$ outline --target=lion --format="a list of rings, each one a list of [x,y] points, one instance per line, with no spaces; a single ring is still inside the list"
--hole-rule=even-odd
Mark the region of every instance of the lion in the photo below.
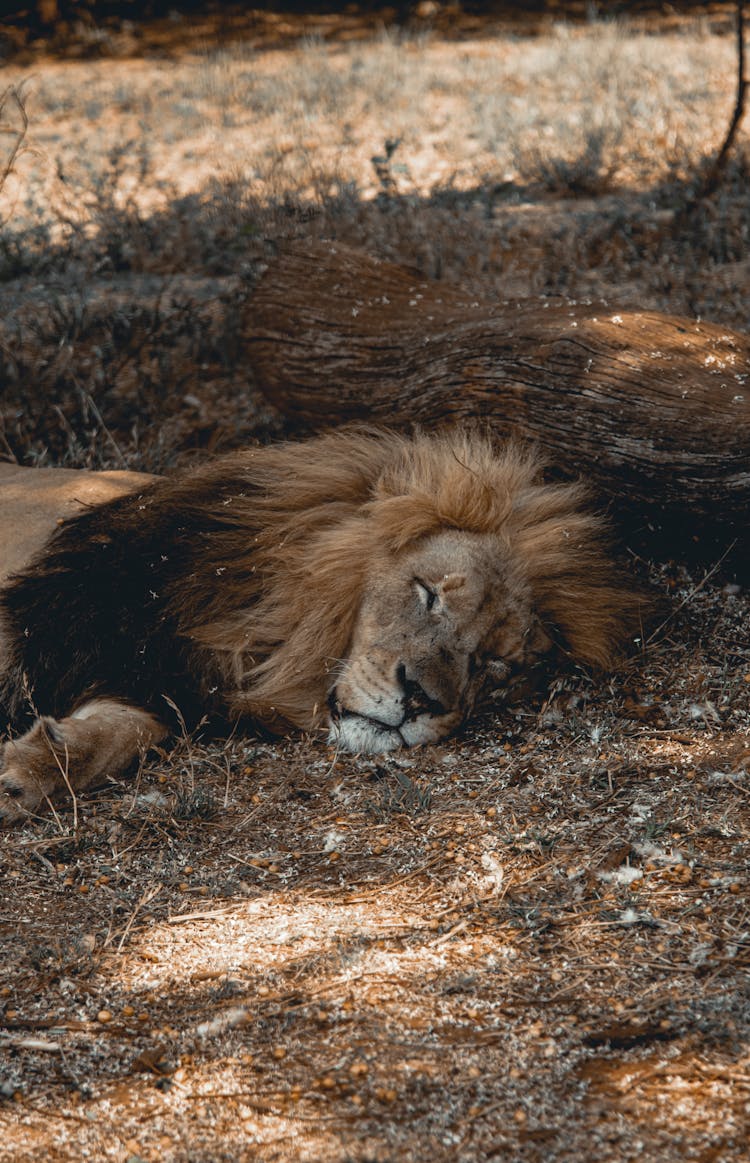
[[[12,732],[0,759],[0,812],[5,822],[18,821],[63,787],[76,791],[124,770],[180,726],[191,730],[202,721],[252,725],[273,732],[324,730],[335,749],[372,754],[436,742],[456,730],[491,692],[506,692],[545,657],[562,656],[585,666],[608,667],[619,649],[636,603],[632,593],[617,581],[608,557],[604,521],[586,507],[586,489],[579,483],[545,483],[537,453],[474,430],[404,436],[387,430],[359,429],[233,453],[169,477],[0,466],[0,714]]]

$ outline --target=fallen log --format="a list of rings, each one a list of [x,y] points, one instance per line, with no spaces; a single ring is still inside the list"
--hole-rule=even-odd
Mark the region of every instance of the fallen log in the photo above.
[[[721,326],[647,311],[621,311],[601,302],[536,299],[517,301],[478,300],[455,286],[428,281],[409,270],[336,243],[304,242],[288,247],[263,276],[245,311],[244,347],[259,386],[270,401],[298,423],[317,428],[354,419],[431,426],[484,417],[500,435],[516,435],[536,443],[562,475],[584,474],[620,517],[684,547],[697,541],[709,553],[734,541],[745,542],[750,491],[750,339]]]

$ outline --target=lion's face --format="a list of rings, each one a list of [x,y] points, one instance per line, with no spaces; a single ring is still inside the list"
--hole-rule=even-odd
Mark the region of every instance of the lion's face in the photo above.
[[[348,652],[329,697],[332,743],[354,752],[386,752],[402,747],[435,742],[456,729],[486,689],[505,686],[516,672],[527,667],[551,645],[534,612],[528,588],[514,572],[500,537],[450,531],[433,535],[411,551],[383,556],[371,569]]]

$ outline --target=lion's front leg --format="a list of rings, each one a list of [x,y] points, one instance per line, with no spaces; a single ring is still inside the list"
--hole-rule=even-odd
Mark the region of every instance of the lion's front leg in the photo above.
[[[7,742],[0,756],[0,823],[13,823],[35,810],[44,799],[64,789],[76,792],[107,776],[121,774],[141,753],[168,735],[168,729],[158,718],[146,711],[113,699],[100,698],[85,703],[70,716],[62,719],[41,718],[25,735]]]

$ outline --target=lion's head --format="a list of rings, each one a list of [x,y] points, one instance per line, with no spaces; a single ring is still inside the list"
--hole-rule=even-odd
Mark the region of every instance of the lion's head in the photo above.
[[[607,666],[623,636],[634,607],[633,599],[615,583],[602,543],[602,522],[583,507],[585,489],[576,484],[544,484],[537,456],[514,445],[499,445],[483,434],[462,432],[407,438],[386,432],[344,431],[303,444],[262,451],[250,473],[262,490],[263,526],[255,547],[263,588],[257,605],[223,621],[223,641],[235,647],[233,670],[240,680],[234,707],[271,722],[275,718],[309,728],[328,722],[331,741],[351,751],[378,752],[434,741],[454,730],[489,689],[504,689],[554,647],[580,663]],[[237,654],[238,639],[252,645]]]
[[[490,687],[503,687],[521,670],[531,665],[552,645],[534,609],[533,596],[499,540],[491,535],[449,530],[429,535],[414,547],[373,562],[359,608],[347,657],[341,666],[329,700],[332,716],[331,740],[351,751],[375,752],[433,742],[455,729],[472,709],[480,695]]]

